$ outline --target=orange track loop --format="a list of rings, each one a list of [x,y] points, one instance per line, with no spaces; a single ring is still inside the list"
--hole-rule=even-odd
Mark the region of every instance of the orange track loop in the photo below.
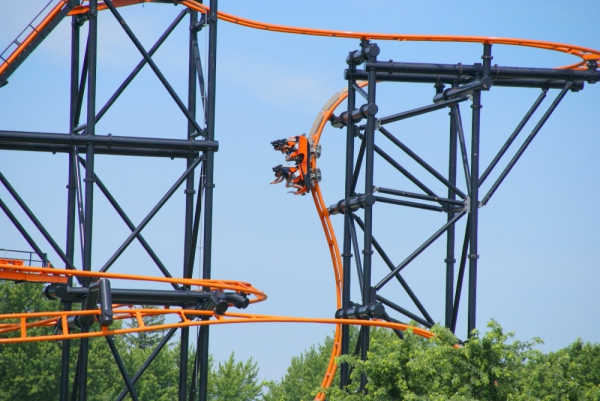
[[[10,273],[15,270],[24,273],[28,273],[24,276],[32,275],[33,279],[28,281],[39,281],[39,274],[46,275],[56,275],[86,277],[98,278],[105,278],[129,280],[179,284],[192,286],[207,287],[217,290],[230,290],[254,295],[256,297],[250,300],[251,303],[260,302],[267,299],[267,295],[263,292],[255,288],[250,283],[230,280],[215,280],[193,279],[157,277],[148,276],[112,273],[107,273],[73,270],[48,268],[25,266],[17,266],[10,264],[0,264],[0,279],[5,278],[3,274]]]
[[[342,263],[339,248],[333,227],[330,220],[327,206],[323,199],[319,184],[315,183],[312,194],[316,209],[320,218],[328,245],[333,266],[336,288],[337,309],[341,308],[341,298],[343,282],[342,277]],[[336,108],[348,97],[347,88],[335,94],[325,105],[317,116],[309,133],[309,137],[313,138],[313,145],[318,146],[324,127]],[[333,381],[337,367],[335,360],[341,353],[341,324],[338,323],[335,331],[332,350],[328,366],[323,380],[321,384],[321,388],[329,388]],[[314,400],[324,400],[325,394],[320,392]],[[363,87],[367,85],[367,82],[361,82],[358,86]],[[316,169],[316,160],[312,160],[312,167]]]

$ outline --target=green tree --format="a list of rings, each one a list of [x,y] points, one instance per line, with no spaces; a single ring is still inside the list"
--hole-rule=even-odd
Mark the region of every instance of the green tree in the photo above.
[[[114,400],[125,386],[124,381],[112,354],[105,337],[98,337],[89,339],[89,349],[87,373],[87,399],[90,401],[110,401]],[[79,341],[77,340],[72,342],[72,359],[70,377],[70,383],[74,383],[74,371],[76,368],[75,360],[78,352]],[[119,336],[112,338],[122,358],[125,348],[123,339]],[[55,368],[60,369],[60,364]]]
[[[253,363],[251,358],[244,363],[235,361],[233,352],[224,364],[219,363],[217,368],[213,371],[209,378],[209,399],[212,401],[227,401],[231,400],[242,401],[250,401],[259,400],[262,394],[262,383],[258,383],[258,368],[256,363]]]
[[[308,349],[299,356],[293,357],[285,375],[280,382],[271,381],[267,382],[268,393],[264,397],[264,401],[304,401],[313,400],[315,396],[319,391],[329,360],[333,343],[333,339],[328,335],[323,344],[319,344]],[[333,383],[339,383],[338,373]]]
[[[178,395],[178,391],[180,367],[180,344],[177,342],[172,345],[166,344],[136,383],[135,388],[140,400],[151,400],[164,401],[177,399]],[[130,376],[133,376],[138,369],[143,365],[156,347],[154,346],[141,349],[129,346],[126,347],[127,350],[125,363]],[[193,365],[194,355],[192,352],[188,361],[188,377],[191,378],[191,369]],[[121,379],[121,389],[125,387]]]
[[[528,363],[524,379],[525,395],[529,397],[544,401],[548,400],[568,400],[572,401],[585,400],[600,400],[600,344],[583,343],[579,338],[574,343],[558,351],[545,354],[540,353]]]
[[[146,349],[153,349],[161,341],[165,334],[165,330],[153,330],[151,331],[146,331],[133,333],[125,335],[126,342],[131,348],[135,348],[143,350]],[[149,315],[142,318],[145,326],[155,326],[164,324],[165,320],[164,315]],[[139,328],[139,323],[135,318],[125,323],[128,328]],[[141,309],[159,309],[155,306],[142,306]]]
[[[0,345],[0,400],[12,401],[21,399],[46,401],[55,398],[60,375],[61,353],[59,346],[54,342],[36,342],[23,344],[8,344]],[[33,312],[43,310],[58,310],[58,303],[44,300],[41,295],[43,285],[27,283],[16,283],[8,281],[0,281],[0,313]],[[52,328],[31,328],[32,333],[47,334],[52,333]],[[20,332],[2,334],[7,337],[19,337]]]
[[[3,344],[0,348],[0,400],[19,400],[44,401],[55,399],[59,392],[62,358],[62,342],[45,341],[14,344]],[[115,398],[120,385],[123,381],[104,338],[89,339],[88,370],[88,400],[93,401],[102,401]],[[42,296],[43,284],[31,283],[17,283],[9,281],[0,281],[0,313],[15,313],[49,311],[59,311],[60,301],[47,301]],[[80,341],[76,340],[71,342],[70,364],[70,383],[74,380],[77,352]],[[27,329],[33,334],[52,334],[53,327]],[[117,347],[123,347],[122,339],[116,338]],[[21,332],[13,332],[5,336],[18,336]]]
[[[339,359],[349,362],[354,368],[355,384],[360,373],[367,374],[369,381],[366,395],[357,393],[356,383],[348,392],[335,390],[331,391],[331,400],[384,400],[391,399],[414,400],[508,400],[523,394],[523,379],[527,361],[539,353],[532,348],[541,340],[529,342],[516,341],[508,343],[513,334],[504,332],[496,322],[492,321],[488,325],[489,331],[482,336],[476,331],[464,346],[456,347],[457,340],[447,328],[433,326],[434,337],[428,341],[407,330],[404,340],[394,339],[388,334],[389,340],[381,344],[374,341],[367,361],[361,361],[348,356]]]
[[[31,401],[45,401],[56,399],[59,389],[62,350],[60,342],[46,341],[0,345],[0,401],[26,400]],[[163,348],[136,383],[135,388],[140,400],[155,401],[169,401],[177,399],[180,367],[180,342],[174,341]],[[114,400],[126,386],[105,337],[89,339],[87,388],[88,400],[93,401]],[[209,372],[209,390],[212,400],[254,400],[261,396],[262,384],[257,383],[258,366],[251,361],[235,363],[232,356],[228,362]],[[10,281],[0,281],[0,313],[10,313],[52,311],[59,310],[59,301],[47,301],[41,295],[43,284],[27,283],[17,284]],[[143,332],[125,336],[113,336],[113,340],[130,378],[147,360],[163,337],[161,332]],[[71,344],[69,382],[73,384],[79,340],[72,340]],[[191,381],[196,350],[190,349],[188,364],[188,389]],[[165,322],[161,316],[143,318],[146,325],[156,325]],[[28,329],[33,333],[52,334],[53,327]],[[5,336],[20,336],[19,332],[1,334]],[[120,327],[121,321],[116,321],[111,328]],[[91,330],[99,330],[94,325]]]
[[[26,399],[30,401],[44,401],[55,399],[59,391],[62,358],[61,343],[52,341],[0,345],[0,401],[10,401]],[[90,401],[114,400],[125,386],[124,382],[105,337],[89,339],[87,394]],[[0,281],[0,313],[12,313],[54,311],[59,310],[60,302],[46,300],[41,296],[43,284],[29,283],[16,283],[9,281]],[[160,391],[152,389],[143,393],[149,395],[144,399],[155,400],[154,394],[161,394],[171,389],[170,381],[173,375],[177,376],[179,369],[178,355],[173,355],[176,351],[167,347],[157,358],[140,381],[141,390],[145,390],[155,378],[158,383],[155,387],[160,387]],[[112,339],[126,364],[132,360],[144,360],[152,349],[141,349],[126,343],[124,336],[117,336]],[[69,382],[74,383],[77,354],[80,340],[72,340],[71,344]],[[53,327],[27,329],[36,334],[52,334]],[[145,345],[149,345],[155,338],[146,337]],[[19,332],[2,334],[4,336],[19,336]],[[119,327],[122,322],[115,322],[111,328]],[[129,376],[133,375],[133,368],[128,368]],[[163,400],[171,400],[175,397],[167,397]],[[178,388],[176,378],[174,387]]]

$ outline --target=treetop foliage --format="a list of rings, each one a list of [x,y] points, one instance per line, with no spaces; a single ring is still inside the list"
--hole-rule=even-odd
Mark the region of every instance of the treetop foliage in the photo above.
[[[61,342],[44,341],[27,343],[0,345],[0,401],[45,401],[58,399],[61,370]],[[258,366],[250,360],[244,363],[235,361],[233,353],[229,360],[214,370],[209,362],[209,401],[237,400],[246,401],[259,401],[262,394],[262,383],[258,383]],[[178,390],[180,366],[180,343],[176,338],[164,346],[134,386],[140,401],[170,401],[178,399]],[[89,339],[87,399],[91,401],[114,401],[126,386],[105,337]],[[7,281],[0,281],[0,313],[14,313],[58,310],[60,302],[43,300],[41,293],[43,285],[28,283],[19,284]],[[164,331],[136,333],[112,338],[129,376],[133,377],[164,337]],[[71,342],[69,383],[73,383],[79,341],[75,340]],[[190,349],[188,361],[188,390],[191,380],[196,350]],[[145,325],[162,324],[162,316],[144,318]],[[47,334],[52,332],[52,328],[33,328],[29,330],[45,330]],[[134,320],[129,325],[134,328],[138,322]],[[129,394],[124,400],[132,400]]]
[[[515,341],[513,333],[505,332],[497,322],[490,321],[486,333],[474,332],[469,340],[461,344],[449,330],[437,325],[432,328],[433,337],[427,340],[407,329],[401,341],[392,330],[372,328],[369,358],[365,362],[351,355],[339,357],[337,363],[348,363],[352,370],[350,386],[339,390],[339,376],[335,377],[332,389],[326,390],[327,401],[381,401],[396,400],[419,401],[600,401],[600,344],[586,343],[579,339],[570,345],[555,352],[544,353],[535,348],[543,342],[537,338],[527,341]],[[313,346],[293,359],[281,381],[260,382],[258,364],[250,359],[244,362],[236,361],[233,352],[227,361],[215,365],[210,358],[208,395],[210,401],[310,401],[318,394],[332,348],[332,337],[327,337],[323,343]],[[56,399],[59,392],[61,357],[61,343],[49,341],[0,345],[0,401],[30,400],[45,401]],[[139,400],[166,401],[177,399],[180,367],[180,342],[174,337],[162,350],[135,384]],[[115,400],[126,386],[105,337],[90,339],[88,370],[88,401]],[[42,285],[28,283],[18,284],[0,281],[0,313],[28,312],[58,310],[59,301],[46,301],[40,296]],[[133,377],[164,337],[165,332],[149,332],[114,337],[113,341],[129,375]],[[73,383],[79,341],[71,341],[69,382]],[[188,385],[192,380],[195,350],[191,348],[188,361]],[[361,374],[368,376],[367,393],[358,392]],[[144,323],[148,325],[160,324],[162,317],[151,317]],[[351,331],[351,343],[356,343],[359,330],[353,327]],[[51,328],[32,328],[31,330],[51,330]]]
[[[534,348],[543,342],[537,337],[529,341],[514,340],[514,333],[505,332],[497,322],[490,321],[486,333],[474,332],[472,338],[460,345],[458,339],[447,329],[437,325],[433,327],[434,337],[426,339],[415,334],[409,329],[401,340],[392,331],[383,329],[371,329],[371,341],[368,361],[350,355],[339,357],[338,363],[346,362],[352,367],[351,384],[345,389],[341,390],[336,386],[326,391],[328,401],[383,401],[396,400],[419,401],[549,401],[553,400],[586,401],[600,401],[600,344],[584,343],[579,339],[566,348],[546,354]],[[270,382],[265,401],[279,401],[283,400],[304,401],[312,400],[316,394],[328,359],[332,338],[327,338],[324,344],[311,348],[298,357],[294,357],[286,374],[280,382]],[[360,377],[364,373],[368,376],[367,393],[358,392]],[[358,330],[352,330],[355,342]]]

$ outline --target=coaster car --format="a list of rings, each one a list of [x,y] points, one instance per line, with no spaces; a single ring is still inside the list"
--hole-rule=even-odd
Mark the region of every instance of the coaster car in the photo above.
[[[321,175],[320,170],[316,167],[316,163],[315,159],[320,155],[320,145],[316,153],[314,148],[312,138],[307,138],[304,133],[303,135],[272,141],[271,144],[276,151],[280,151],[286,155],[286,161],[292,161],[296,163],[296,167],[279,165],[273,168],[277,178],[273,183],[279,183],[286,179],[286,187],[293,187],[297,189],[293,195],[304,195],[310,192],[315,183],[321,181]]]

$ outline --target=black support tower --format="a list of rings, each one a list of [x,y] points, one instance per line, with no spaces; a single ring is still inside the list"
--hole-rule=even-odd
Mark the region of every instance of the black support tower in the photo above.
[[[215,137],[216,54],[217,36],[217,0],[210,0],[210,15],[206,16],[184,8],[161,35],[153,47],[146,51],[112,0],[104,0],[108,10],[98,13],[98,0],[90,0],[87,12],[71,17],[71,64],[68,133],[0,131],[0,151],[50,152],[64,155],[68,170],[67,183],[66,244],[64,250],[50,235],[1,171],[2,183],[27,215],[61,260],[53,261],[53,265],[90,271],[108,271],[133,241],[139,241],[156,266],[156,272],[143,274],[190,278],[194,275],[195,250],[201,242],[203,251],[199,274],[204,278],[211,278],[212,224],[215,156],[218,146]],[[182,132],[178,139],[145,137],[143,133],[111,134],[96,131],[97,124],[143,68],[150,68],[181,112],[181,117],[187,121],[187,132]],[[140,156],[186,160],[186,168],[142,222],[136,226],[129,217],[94,169],[95,161],[105,155],[117,155],[127,158],[132,165]],[[97,43],[100,36],[98,18],[115,18],[139,52],[141,61],[102,107],[97,107],[96,87],[102,84],[98,74]],[[143,230],[177,190],[184,190],[185,196],[183,260],[180,268],[162,261],[142,234]],[[208,327],[204,325],[195,344],[190,342],[189,328],[181,329],[181,364],[178,397],[180,401],[207,400],[207,388],[209,344]],[[105,197],[131,231],[131,235],[108,260],[92,263],[95,243],[93,238],[95,199],[99,194]],[[152,58],[171,33],[177,29],[189,29],[187,97],[180,98]],[[82,339],[77,343],[63,342],[62,349],[60,401],[87,399],[87,382],[95,379],[88,376],[89,339]],[[210,302],[211,288],[199,293],[173,283],[172,291],[128,289],[111,289],[109,283],[103,283],[114,301],[137,305],[188,306]],[[78,283],[70,279],[67,286],[51,286],[46,289],[46,297],[60,299],[64,310],[70,310],[75,302],[84,306],[97,303],[99,283],[82,278]],[[175,333],[174,328],[164,338],[138,372],[127,372],[113,340],[107,336],[107,344],[123,377],[123,390],[118,399],[130,396],[136,399],[135,383]],[[42,40],[80,1],[68,1],[43,36],[33,43],[0,79],[0,86],[7,83],[7,79]],[[43,246],[38,245],[5,203],[0,200],[3,211],[44,262]],[[209,43],[206,80],[198,42],[198,32],[208,28]],[[241,308],[247,306],[247,301],[233,293],[225,295],[229,304],[238,302]],[[192,346],[197,349],[193,372],[186,371]],[[72,352],[77,352],[76,365],[70,366]],[[86,43],[84,56],[80,54],[80,43]],[[89,326],[82,324],[81,331],[89,330]],[[120,107],[136,107],[120,103]],[[189,24],[179,24],[187,18]],[[112,132],[120,132],[117,126]],[[193,377],[189,386],[190,373]]]
[[[597,66],[591,62],[587,70],[566,70],[492,66],[492,45],[484,43],[480,63],[456,65],[378,61],[379,46],[362,40],[359,50],[349,52],[345,74],[348,84],[347,109],[338,116],[332,114],[330,121],[335,128],[346,127],[345,197],[329,208],[330,214],[344,214],[342,309],[335,314],[339,317],[377,318],[393,321],[412,320],[428,328],[439,321],[455,332],[465,278],[468,278],[467,334],[476,328],[479,211],[487,203],[567,92],[582,90],[585,83],[596,83],[600,75]],[[492,96],[493,86],[528,88],[542,92],[489,165],[480,170],[480,139],[486,136],[481,127],[483,94]],[[413,252],[399,244],[391,250],[396,255],[401,250],[406,253],[396,263],[376,239],[374,218],[379,203],[415,208],[445,214],[437,230]],[[400,121],[445,109],[449,116],[448,155],[446,173],[440,172],[405,144],[394,132]],[[402,271],[426,249],[440,237],[445,237],[445,288],[436,290],[445,294],[444,316],[431,316],[417,294],[402,276]],[[433,86],[432,103],[386,116],[380,116],[376,93],[377,84],[385,82],[427,83]],[[503,171],[497,166],[517,136],[532,117],[551,88],[560,92],[510,161],[506,162]],[[403,188],[388,188],[378,185],[377,164],[387,163],[421,191],[416,192]],[[361,327],[358,343],[353,348],[346,328],[342,333],[342,354],[349,353],[352,348],[361,358],[366,359],[369,345],[369,330]],[[400,284],[400,289],[410,300],[409,304],[382,296],[379,292],[394,281]],[[404,156],[418,164],[419,171],[410,170],[383,147],[391,145],[393,151],[401,150]],[[348,385],[350,372],[347,366],[341,365],[341,387]],[[461,113],[470,102],[470,130],[466,129]],[[352,296],[350,283],[354,270],[361,292]],[[374,273],[379,263],[388,268],[390,272],[378,277]],[[496,182],[487,186],[482,185],[495,169]],[[362,230],[363,238],[361,250],[356,225]],[[430,186],[432,176],[443,190]],[[365,89],[359,88],[358,81],[369,81]],[[360,388],[364,391],[367,378],[361,377]],[[364,189],[358,186],[360,176],[364,178]],[[464,235],[458,231],[457,222],[465,220],[460,227]],[[361,95],[367,103],[357,104]],[[360,314],[361,310],[379,311]],[[386,218],[393,219],[395,214],[387,214]],[[366,117],[366,123],[358,124]]]

